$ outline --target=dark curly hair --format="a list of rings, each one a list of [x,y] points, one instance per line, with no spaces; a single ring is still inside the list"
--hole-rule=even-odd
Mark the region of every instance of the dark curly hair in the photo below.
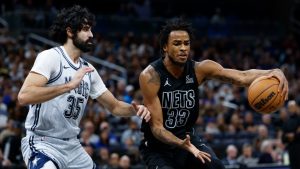
[[[189,34],[190,40],[193,40],[194,38],[194,31],[192,27],[191,23],[187,22],[184,17],[175,17],[177,18],[173,18],[167,21],[166,22],[166,23],[162,28],[160,32],[159,37],[160,51],[163,56],[164,56],[164,53],[163,48],[168,42],[169,34],[173,31],[180,30],[185,31]]]
[[[87,8],[84,8],[78,5],[74,5],[73,7],[67,8],[62,9],[57,15],[57,16],[49,30],[49,36],[53,38],[53,40],[63,44],[67,41],[66,27],[70,27],[73,33],[75,33],[79,31],[83,28],[84,25],[90,25],[91,27],[95,25],[95,17],[92,13],[91,14]]]

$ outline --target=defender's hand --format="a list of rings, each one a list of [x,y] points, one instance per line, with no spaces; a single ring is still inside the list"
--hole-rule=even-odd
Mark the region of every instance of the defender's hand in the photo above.
[[[146,123],[147,121],[148,123],[151,118],[151,114],[147,108],[143,105],[138,105],[134,102],[131,103],[134,108],[135,109],[137,113],[135,114],[138,116],[142,119],[145,119]]]
[[[87,73],[94,71],[94,69],[90,67],[84,67],[80,69],[79,69],[73,77],[71,81],[69,83],[71,89],[73,89],[77,87],[78,87],[78,86],[83,78],[86,74]]]

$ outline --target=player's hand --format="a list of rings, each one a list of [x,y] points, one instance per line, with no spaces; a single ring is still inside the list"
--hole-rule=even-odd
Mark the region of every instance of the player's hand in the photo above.
[[[281,92],[281,95],[285,101],[286,100],[288,99],[288,90],[289,90],[288,86],[288,82],[283,72],[279,69],[274,69],[274,71],[272,71],[272,73],[267,77],[275,77],[280,80],[279,89],[280,91],[278,92]]]
[[[135,109],[137,113],[135,114],[138,116],[142,119],[145,119],[146,123],[147,121],[148,123],[151,118],[151,114],[149,110],[143,105],[138,105],[134,102],[131,103],[134,108]]]
[[[80,83],[83,78],[86,74],[87,73],[94,71],[94,69],[90,67],[84,67],[80,69],[79,69],[73,77],[71,81],[69,83],[71,89],[73,89],[79,86]]]
[[[211,155],[209,153],[202,151],[198,150],[190,141],[190,136],[188,135],[186,135],[186,139],[185,137],[183,144],[183,147],[190,152],[197,158],[203,162],[201,163],[205,163],[205,161],[211,162]]]

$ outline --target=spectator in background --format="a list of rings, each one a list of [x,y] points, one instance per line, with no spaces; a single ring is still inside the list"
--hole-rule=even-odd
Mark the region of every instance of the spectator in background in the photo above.
[[[109,149],[105,147],[100,147],[102,148],[98,149],[98,153],[96,157],[97,158],[96,160],[96,164],[99,169],[107,169],[109,165],[109,160],[110,156]]]
[[[124,131],[121,136],[121,140],[122,148],[129,157],[130,155],[131,161],[131,163],[134,164],[140,161],[140,156],[138,147],[142,138],[142,136],[139,130],[140,129],[140,125],[138,119],[130,118],[128,124],[129,122],[129,128],[124,130]]]
[[[271,114],[266,114],[262,115],[262,124],[267,128],[269,137],[275,137],[275,129],[272,122],[272,118]]]
[[[223,164],[226,165],[233,166],[238,164],[237,158],[238,154],[238,150],[236,146],[232,144],[231,144],[227,146],[226,151],[226,157],[222,159]]]
[[[5,158],[1,149],[0,150],[0,168],[2,168],[9,167],[7,168],[12,167],[13,164],[12,163],[9,159],[8,160],[6,156]]]
[[[22,165],[24,164],[20,148],[21,146],[21,135],[22,127],[19,122],[17,122],[11,119],[9,119],[7,123],[7,128],[1,131],[0,138],[0,146],[1,150],[3,153],[3,157],[5,164],[8,164],[14,167],[16,167],[16,165]]]
[[[115,134],[111,132],[111,127],[109,122],[104,121],[100,124],[99,128],[100,128],[99,138],[100,138],[97,144],[96,145],[97,148],[101,148],[104,147],[109,148],[110,151],[114,150],[119,148],[120,144],[118,139],[115,135]]]
[[[291,169],[299,169],[300,167],[300,159],[299,161],[300,153],[300,112],[299,107],[296,101],[292,100],[288,102],[288,110],[290,114],[290,116],[288,120],[284,123],[282,128],[283,130],[282,141],[287,145],[287,149],[289,154],[290,164]]]
[[[9,119],[6,121],[6,125],[5,128],[1,130],[0,135],[0,144],[2,144],[5,138],[11,136],[15,135],[15,124],[14,126],[15,121],[13,119]]]
[[[94,158],[94,150],[95,150],[93,146],[89,144],[87,145],[82,145],[84,149],[91,158]]]
[[[152,1],[148,0],[136,0],[138,1],[133,1],[135,2],[131,4],[132,6],[132,7],[137,15],[140,19],[145,20],[149,19],[151,16],[151,6],[150,2]]]
[[[274,120],[273,125],[274,126],[276,131],[282,131],[282,127],[285,122],[286,124],[286,122],[289,118],[289,114],[287,109],[286,107],[282,107],[279,111],[279,116]]]
[[[112,169],[118,169],[119,167],[120,155],[117,153],[111,153],[109,161],[109,167],[107,168]]]
[[[215,12],[211,18],[210,23],[213,24],[221,25],[225,24],[226,21],[225,20],[224,16],[223,16],[221,8],[217,7],[215,10]]]
[[[5,103],[4,104],[2,100],[3,100],[2,94],[1,92],[0,99],[0,131],[4,128],[5,128],[7,123],[8,117],[9,114],[7,110],[8,110],[7,106]]]
[[[141,138],[141,134],[139,130],[139,125],[138,121],[137,121],[133,119],[129,119],[129,128],[124,131],[121,136],[121,142],[125,149],[127,149],[131,147],[131,146],[138,147],[139,143],[140,145]]]
[[[265,125],[261,124],[262,125],[258,125],[257,128],[256,132],[257,132],[256,138],[254,140],[254,153],[255,155],[259,155],[261,151],[261,145],[264,140],[269,139],[268,129]]]
[[[242,121],[243,123],[243,121],[239,115],[238,113],[234,113],[234,115],[233,113],[230,119],[230,123],[227,125],[229,125],[228,132],[232,133],[236,133],[237,134],[244,130],[243,125]]]
[[[128,103],[131,103],[133,100],[135,89],[134,91],[134,86],[132,85],[127,85],[125,89],[126,92],[125,93],[123,97],[124,101]]]
[[[258,134],[258,138],[261,140],[265,140],[265,139],[269,138],[269,133],[268,128],[264,125],[262,124],[258,126],[257,130]]]
[[[120,100],[124,101],[124,96],[126,93],[126,84],[125,80],[119,80],[117,83],[115,93],[116,97]]]
[[[225,122],[224,114],[218,114],[217,116],[216,123],[220,132],[223,133],[227,131],[228,130],[227,126],[228,127],[226,123]]]
[[[238,155],[237,161],[238,163],[243,164],[247,166],[253,166],[257,164],[258,160],[257,158],[253,156],[253,148],[251,144],[247,143],[245,143],[244,145],[243,143],[242,149],[242,153],[239,157]]]
[[[99,135],[95,134],[95,126],[93,122],[89,120],[85,121],[84,124],[83,131],[81,132],[86,132],[87,137],[86,135],[87,138],[88,136],[88,143],[92,145],[94,148],[99,141]]]
[[[124,155],[122,156],[121,157],[119,163],[119,168],[117,169],[131,169],[131,162],[129,156],[125,155]]]
[[[274,154],[273,145],[272,141],[269,139],[265,139],[267,140],[263,140],[260,147],[260,153],[258,161],[259,164],[274,163],[274,157],[273,159]]]
[[[252,133],[256,133],[256,125],[254,121],[254,116],[252,111],[247,111],[245,114],[244,118],[243,127],[246,132]]]

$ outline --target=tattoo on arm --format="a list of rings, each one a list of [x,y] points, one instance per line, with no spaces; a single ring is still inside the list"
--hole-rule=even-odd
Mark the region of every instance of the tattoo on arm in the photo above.
[[[148,81],[148,83],[153,83],[157,85],[160,85],[160,79],[159,74],[153,69],[155,68],[150,68],[149,71],[149,75],[150,73],[151,77]]]
[[[242,86],[245,84],[240,80],[238,80],[231,77],[221,76],[217,75],[216,77],[215,75],[215,78],[223,82],[224,82],[240,86]],[[240,72],[241,76],[246,76],[245,73],[241,73]]]
[[[177,146],[181,146],[181,142],[182,140],[177,137],[167,130],[166,129],[162,129],[158,128],[159,129],[154,129],[153,132],[154,136],[159,140],[166,144],[171,145]]]

